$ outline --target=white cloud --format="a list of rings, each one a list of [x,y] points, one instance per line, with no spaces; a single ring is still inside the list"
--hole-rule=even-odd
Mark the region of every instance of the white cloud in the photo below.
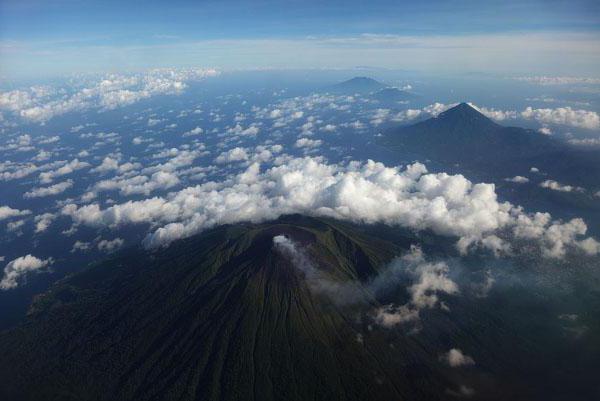
[[[4,275],[0,283],[0,289],[5,290],[16,288],[19,284],[20,279],[29,272],[36,271],[53,263],[52,258],[43,260],[29,254],[28,255],[17,258],[7,264],[4,269]]]
[[[521,112],[520,116],[525,119],[533,119],[545,124],[554,124],[565,125],[582,128],[592,129],[596,129],[600,128],[600,117],[596,112],[583,110],[577,110],[570,107],[564,107],[552,109],[548,108],[540,109],[535,109],[530,106]]]
[[[199,135],[203,133],[204,131],[202,128],[197,126],[197,127],[182,134],[183,137],[187,137]]]
[[[596,129],[600,128],[600,115],[593,111],[582,110],[569,107],[534,109],[532,106],[526,107],[522,112],[497,110],[492,108],[488,108],[470,103],[468,104],[489,118],[499,121],[510,120],[520,118],[531,120],[535,120],[543,124],[551,124],[562,125],[580,128],[592,129]],[[537,131],[542,134],[547,135],[551,135],[553,131],[548,127],[544,126]]]
[[[494,184],[474,184],[461,175],[427,174],[425,166],[416,162],[402,170],[371,161],[364,164],[352,162],[344,166],[325,164],[318,158],[305,157],[288,160],[286,164],[262,171],[256,162],[245,171],[220,182],[208,182],[171,193],[166,196],[122,203],[102,209],[96,204],[79,207],[74,204],[66,205],[61,213],[71,217],[74,223],[99,227],[138,223],[148,223],[160,227],[146,237],[144,243],[150,247],[163,245],[177,239],[189,236],[216,225],[247,221],[257,222],[276,218],[281,215],[296,213],[367,223],[382,223],[402,226],[417,230],[429,229],[438,234],[460,238],[457,245],[464,252],[474,246],[491,246],[493,251],[508,247],[498,237],[511,230],[517,238],[535,241],[548,250],[547,256],[560,257],[570,248],[580,248],[580,237],[586,234],[587,227],[580,218],[564,223],[552,220],[550,214],[529,215],[507,202],[498,202]]]
[[[24,194],[23,197],[28,199],[33,198],[45,197],[57,195],[62,193],[73,186],[73,180],[67,180],[47,187],[41,187],[33,188],[29,191]]]
[[[0,221],[3,220],[14,217],[27,215],[31,213],[29,210],[22,210],[14,209],[8,206],[0,206]]]
[[[436,293],[440,292],[448,294],[454,294],[458,293],[458,286],[448,276],[449,269],[446,263],[442,262],[436,263],[424,263],[419,265],[416,269],[419,278],[417,283],[408,288],[411,295],[411,303],[419,309],[426,308],[431,308],[437,305],[439,301],[438,297]]]
[[[321,146],[322,142],[321,140],[314,140],[307,138],[299,138],[295,143],[295,147],[300,148],[313,148]]]
[[[169,171],[155,171],[150,177],[141,175],[125,178],[118,177],[107,180],[103,180],[96,183],[91,191],[90,197],[98,192],[118,190],[121,195],[127,196],[135,194],[141,194],[148,195],[156,190],[172,188],[180,183],[180,181],[176,174]]]
[[[407,288],[411,297],[408,303],[398,306],[391,304],[382,306],[375,311],[375,321],[382,326],[387,327],[419,321],[421,310],[434,308],[439,305],[445,306],[439,300],[438,294],[456,295],[459,291],[457,284],[448,277],[449,267],[445,262],[438,262],[432,263],[426,261],[422,252],[419,247],[412,247],[411,252],[394,262],[375,279],[371,285],[377,292],[378,288],[389,286],[394,280],[394,275],[401,271],[407,271],[414,276],[414,283]]]
[[[93,172],[102,173],[106,173],[112,171],[116,171],[120,173],[124,173],[141,167],[141,164],[137,163],[133,163],[127,162],[128,163],[119,164],[119,160],[108,156],[103,159],[101,164],[94,168],[89,171]]]
[[[528,183],[529,181],[530,180],[526,177],[521,176],[517,175],[517,176],[510,178],[505,178],[505,181],[509,182],[518,183]]]
[[[227,130],[227,133],[232,135],[249,136],[256,136],[259,132],[260,130],[258,126],[254,125],[252,125],[246,128],[244,128],[238,123],[236,126]]]
[[[564,192],[583,192],[584,190],[583,188],[569,185],[565,185],[553,180],[545,180],[539,184],[540,187],[550,189],[555,191]]]
[[[50,137],[39,140],[38,144],[49,144],[57,142],[60,140],[59,136],[54,136]]]
[[[38,233],[46,231],[50,225],[56,218],[56,214],[48,213],[43,213],[45,214],[35,216],[34,220],[36,224],[35,231],[35,233]]]
[[[6,227],[7,231],[10,232],[17,232],[19,236],[21,233],[20,229],[25,225],[25,220],[16,220],[18,221],[13,221],[8,223]]]
[[[427,117],[436,117],[443,112],[457,105],[459,103],[445,104],[437,102],[431,104],[420,109],[411,109],[403,110],[394,115],[390,114],[390,120],[397,122],[407,122],[418,118]]]
[[[100,165],[90,170],[91,172],[95,172],[104,173],[110,171],[119,169],[118,168],[118,164],[119,164],[118,160],[114,159],[110,157],[105,157]]]
[[[90,250],[90,249],[92,245],[90,242],[85,242],[77,240],[73,245],[73,246],[70,252],[73,253],[77,252],[78,251],[82,251],[84,252]]]
[[[487,117],[493,119],[497,121],[503,121],[508,119],[512,119],[516,118],[517,113],[514,111],[507,111],[499,110],[492,108],[487,108],[482,106],[478,106],[474,104],[469,102],[468,104]]]
[[[112,240],[102,240],[98,242],[97,246],[98,250],[108,253],[112,253],[120,248],[124,245],[124,240],[120,238],[116,238]]]
[[[55,178],[69,174],[73,172],[90,166],[90,164],[86,162],[82,162],[77,159],[73,159],[72,161],[64,163],[61,167],[57,169],[52,171],[44,172],[40,173],[39,178],[41,183],[47,184],[52,182]]]
[[[244,148],[237,147],[225,152],[221,153],[215,160],[215,162],[220,163],[228,163],[233,162],[244,161],[248,160],[248,154]]]
[[[449,352],[443,355],[441,359],[445,361],[449,366],[454,367],[459,367],[464,366],[471,365],[475,364],[474,360],[470,357],[464,354],[461,350],[456,348],[451,348]]]
[[[33,88],[8,92],[0,93],[0,109],[8,110],[24,119],[42,123],[62,114],[94,108],[109,110],[128,105],[158,95],[180,94],[187,86],[186,82],[194,81],[217,75],[217,71],[213,69],[183,69],[179,70],[157,69],[142,74],[124,75],[112,74],[88,87],[84,87],[67,95],[60,96],[49,99],[48,91],[42,92]]]

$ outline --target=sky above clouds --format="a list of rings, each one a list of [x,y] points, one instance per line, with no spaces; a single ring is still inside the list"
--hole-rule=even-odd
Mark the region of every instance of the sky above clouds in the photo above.
[[[200,64],[224,69],[251,68],[348,68],[360,65],[387,68],[456,72],[461,70],[501,73],[540,73],[593,75],[598,62],[600,9],[597,1],[506,1],[478,2],[469,0],[420,2],[392,1],[332,1],[328,2],[306,1],[173,1],[168,3],[153,1],[86,1],[64,0],[49,2],[34,0],[17,1],[7,0],[0,4],[0,73],[6,77],[52,76],[66,73],[147,68],[168,66],[187,67]]]

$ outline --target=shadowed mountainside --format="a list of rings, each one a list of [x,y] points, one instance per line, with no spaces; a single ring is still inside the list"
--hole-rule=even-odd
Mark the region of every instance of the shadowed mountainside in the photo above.
[[[383,145],[403,151],[412,152],[423,157],[451,164],[459,163],[462,167],[493,176],[508,177],[519,174],[524,175],[534,166],[556,179],[579,185],[600,186],[600,152],[575,149],[535,130],[513,127],[505,127],[494,122],[466,103],[462,103],[434,117],[412,125],[389,130],[379,142]]]
[[[593,311],[600,305],[597,296],[585,289],[600,282],[567,269],[536,274],[548,289],[540,287],[531,278],[499,280],[483,299],[477,285],[455,275],[461,291],[456,296],[436,295],[445,307],[424,310],[417,325],[382,327],[374,322],[374,311],[384,304],[405,304],[414,273],[407,272],[385,284],[387,288],[381,295],[369,290],[369,284],[395,256],[405,253],[411,244],[420,243],[428,255],[447,254],[441,240],[384,226],[362,226],[294,215],[263,224],[240,224],[220,227],[153,251],[133,248],[60,281],[33,303],[27,319],[21,325],[0,334],[0,399],[7,400],[355,400],[444,400],[465,398],[484,400],[585,400],[599,391],[593,369],[599,357],[598,326],[591,312],[583,312],[578,320],[566,322],[556,316],[583,309]],[[450,367],[440,357],[454,347],[464,350],[477,364],[463,367]],[[274,245],[274,238],[280,235],[292,240],[310,262],[299,263]],[[471,268],[463,267],[454,272],[469,277],[485,274],[481,261],[475,260]],[[558,283],[567,283],[577,289],[578,297],[564,291]],[[510,274],[511,266],[502,266],[499,274]]]

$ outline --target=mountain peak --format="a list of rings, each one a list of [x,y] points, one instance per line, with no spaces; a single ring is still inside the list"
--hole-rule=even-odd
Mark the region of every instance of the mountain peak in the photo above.
[[[335,85],[331,88],[334,91],[340,92],[361,93],[368,93],[373,92],[386,87],[384,84],[372,78],[364,76],[357,76],[342,82]]]
[[[495,123],[472,106],[465,102],[463,102],[455,106],[438,115],[438,119],[441,118],[447,118],[476,119],[482,122],[487,122],[495,125]]]
[[[364,76],[356,76],[344,82],[354,82],[359,83],[357,82],[368,83],[375,83],[379,84],[379,82],[372,78]]]

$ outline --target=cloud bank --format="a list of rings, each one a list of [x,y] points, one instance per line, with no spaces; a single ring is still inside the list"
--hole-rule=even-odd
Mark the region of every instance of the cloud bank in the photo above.
[[[600,244],[592,238],[583,238],[588,229],[582,219],[573,219],[567,222],[554,221],[548,213],[529,214],[507,202],[499,202],[493,184],[473,183],[461,175],[436,174],[428,173],[424,165],[415,163],[403,169],[386,167],[381,163],[370,161],[366,163],[352,162],[345,165],[327,164],[319,158],[290,158],[285,164],[261,171],[259,163],[253,163],[243,172],[230,176],[222,182],[208,182],[173,192],[164,197],[156,197],[117,204],[103,209],[97,204],[84,205],[68,204],[62,208],[62,214],[70,217],[75,225],[81,224],[93,227],[116,227],[128,224],[149,224],[153,229],[143,241],[146,248],[166,245],[175,240],[190,236],[217,225],[246,221],[259,222],[274,219],[282,215],[297,213],[315,216],[322,216],[362,223],[382,223],[418,230],[430,230],[437,234],[458,238],[457,246],[462,253],[476,247],[489,248],[495,253],[511,252],[507,240],[517,239],[536,242],[548,257],[562,257],[570,249],[576,249],[592,254],[600,252]]]

